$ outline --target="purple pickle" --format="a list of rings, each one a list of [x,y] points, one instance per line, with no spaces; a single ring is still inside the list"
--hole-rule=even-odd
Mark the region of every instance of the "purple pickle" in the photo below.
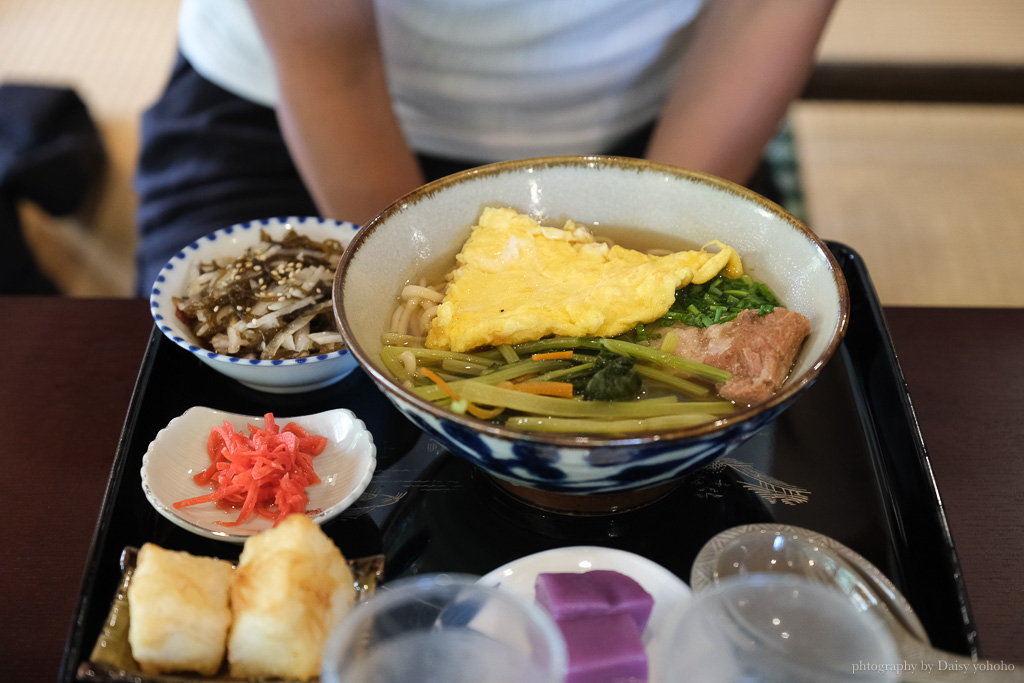
[[[643,633],[653,608],[654,599],[637,581],[619,572],[611,570],[593,570],[580,573],[540,573],[535,580],[535,599],[556,621],[621,613],[628,613],[634,620],[639,634]]]
[[[625,613],[606,615],[556,621],[565,639],[568,652],[568,671],[564,683],[643,683],[648,681],[648,662],[642,641],[632,617]]]

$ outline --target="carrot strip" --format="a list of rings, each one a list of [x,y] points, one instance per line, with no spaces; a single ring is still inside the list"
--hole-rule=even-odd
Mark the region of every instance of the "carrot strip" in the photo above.
[[[526,382],[512,385],[512,389],[527,393],[550,396],[565,398],[572,398],[573,394],[573,386],[570,382],[537,381],[532,382]]]
[[[573,355],[573,350],[563,350],[565,351],[543,352],[532,354],[531,359],[536,361],[545,360],[572,359]]]
[[[467,405],[467,412],[480,419],[487,420],[492,419],[504,411],[504,407],[498,406],[488,410],[480,407],[470,402]]]
[[[423,375],[432,381],[448,395],[454,401],[460,400],[459,397],[453,389],[439,376],[428,368],[422,367],[418,369]]]
[[[460,398],[450,385],[435,373],[429,369],[421,366],[419,370],[423,375],[432,381],[448,395],[452,400],[458,402]],[[466,411],[477,418],[486,420],[491,419],[501,413],[505,409],[501,406],[490,410],[482,408],[471,403],[467,403],[466,407]]]

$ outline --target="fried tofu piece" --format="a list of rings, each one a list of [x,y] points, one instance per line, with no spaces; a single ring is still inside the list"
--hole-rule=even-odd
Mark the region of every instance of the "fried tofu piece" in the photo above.
[[[345,558],[319,526],[300,513],[284,518],[275,528],[247,539],[231,587],[232,627],[228,642],[228,660],[232,677],[281,677],[307,680],[317,675],[325,642],[333,626],[351,609],[356,597],[354,577]]]
[[[218,671],[223,661],[230,623],[229,592],[233,568],[230,562],[214,558],[197,556],[147,543],[140,548],[135,569],[128,588],[128,601],[130,613],[129,642],[134,657],[145,673],[193,672],[211,676]]]
[[[430,326],[425,345],[429,348],[463,352],[490,345],[514,344],[550,336],[615,336],[633,328],[637,323],[658,320],[674,302],[676,290],[690,283],[704,283],[722,271],[734,278],[742,274],[742,262],[734,249],[717,242],[710,243],[716,250],[677,251],[660,257],[597,241],[588,230],[570,220],[561,228],[542,226],[530,217],[509,208],[485,208],[456,260],[456,267],[448,276],[447,291]]]

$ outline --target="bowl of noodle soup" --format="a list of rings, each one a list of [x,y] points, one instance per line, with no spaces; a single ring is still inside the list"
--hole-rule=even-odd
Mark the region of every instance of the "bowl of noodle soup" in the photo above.
[[[791,214],[756,193],[716,177],[636,159],[586,156],[528,159],[479,167],[435,181],[401,198],[364,226],[343,255],[335,280],[333,299],[338,327],[356,361],[405,416],[458,457],[466,458],[504,487],[529,499],[553,502],[551,507],[585,509],[584,500],[623,500],[623,494],[637,494],[636,499],[670,488],[683,476],[730,452],[775,418],[811,384],[834,353],[846,331],[850,300],[843,275],[825,244]],[[770,397],[753,405],[718,413],[694,424],[673,423],[624,433],[524,428],[453,409],[462,400],[428,400],[421,367],[396,367],[388,347],[395,338],[421,338],[429,332],[446,293],[446,278],[478,219],[490,207],[509,207],[545,226],[561,226],[568,218],[605,240],[638,250],[673,250],[721,242],[742,256],[744,269],[772,290],[786,307],[805,316],[811,326],[783,383]],[[485,395],[470,399],[489,406]]]

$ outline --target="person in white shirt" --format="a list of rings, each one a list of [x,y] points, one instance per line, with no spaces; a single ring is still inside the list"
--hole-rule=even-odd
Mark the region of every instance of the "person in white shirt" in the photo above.
[[[183,0],[179,22],[179,58],[165,92],[145,114],[136,184],[139,200],[138,291],[145,294],[165,259],[197,237],[235,222],[281,215],[316,215],[362,223],[423,182],[463,168],[509,159],[562,154],[613,154],[644,157],[752,185],[765,147],[805,83],[834,0],[302,0]]]

